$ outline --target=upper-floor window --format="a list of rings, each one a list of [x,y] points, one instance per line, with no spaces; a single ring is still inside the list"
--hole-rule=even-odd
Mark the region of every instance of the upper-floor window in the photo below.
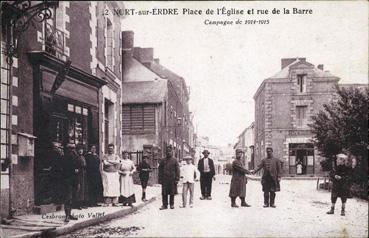
[[[113,32],[113,25],[111,21],[107,17],[106,26],[106,66],[112,70],[113,70]]]
[[[297,79],[298,89],[300,93],[302,93],[306,92],[306,74],[299,74],[301,75],[297,75]]]
[[[60,59],[62,59],[66,56],[65,47],[65,33],[62,29],[63,21],[64,21],[63,17],[63,13],[61,8],[57,8],[59,9],[52,9],[52,17],[46,21],[44,23],[44,30],[45,28],[44,34],[45,32],[44,37],[45,51],[55,56]]]
[[[132,104],[134,105],[125,105],[123,106],[122,117],[122,126],[123,132],[136,132],[151,131],[155,130],[155,107],[156,106],[152,105]]]
[[[306,121],[307,117],[306,119],[307,106],[296,106],[296,112],[297,126],[300,127],[304,126],[306,125]]]

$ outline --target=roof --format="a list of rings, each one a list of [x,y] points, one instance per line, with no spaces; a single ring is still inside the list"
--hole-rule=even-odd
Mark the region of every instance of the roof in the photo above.
[[[173,83],[176,90],[179,95],[181,95],[181,91],[183,90],[187,98],[188,96],[188,92],[184,78],[178,75],[162,65],[155,62],[152,62],[149,67],[151,70],[161,77],[169,80]]]
[[[165,98],[167,90],[167,81],[159,79],[154,81],[147,81],[127,82],[123,82],[122,89],[122,104],[132,104],[155,103],[162,103]]]
[[[294,67],[300,64],[307,64],[313,66],[315,66],[311,64],[306,62],[299,61],[301,60],[298,58],[290,64],[285,67],[277,73],[271,77],[268,77],[273,79],[280,78],[289,78],[289,72],[291,67]],[[315,67],[313,69],[313,77],[315,78],[319,78],[330,77],[328,78],[337,77],[333,75],[328,71],[324,71]]]

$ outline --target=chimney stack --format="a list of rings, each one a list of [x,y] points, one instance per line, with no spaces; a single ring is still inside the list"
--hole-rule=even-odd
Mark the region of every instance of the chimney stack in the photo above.
[[[122,34],[122,50],[123,50],[122,54],[124,58],[128,57],[132,57],[133,55],[134,37],[134,32],[132,31],[123,31]]]
[[[285,68],[286,67],[290,64],[294,62],[294,60],[295,62],[297,58],[282,58],[281,61],[281,69]]]
[[[320,64],[316,67],[319,69],[323,71],[324,71],[324,65],[322,64]]]

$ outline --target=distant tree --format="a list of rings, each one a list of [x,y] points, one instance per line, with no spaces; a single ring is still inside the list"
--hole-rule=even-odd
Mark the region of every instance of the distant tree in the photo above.
[[[368,107],[369,103],[368,96],[368,90],[350,89],[337,89],[337,99],[330,103],[323,105],[324,110],[322,110],[316,115],[312,117],[313,123],[309,125],[314,135],[314,142],[320,152],[328,160],[322,161],[322,166],[323,170],[330,170],[334,156],[344,150],[348,151],[357,158],[358,162],[355,172],[357,179],[355,180],[368,181]]]

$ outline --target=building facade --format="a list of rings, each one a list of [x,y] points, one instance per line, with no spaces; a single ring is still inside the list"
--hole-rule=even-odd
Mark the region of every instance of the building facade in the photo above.
[[[324,70],[323,65],[319,65],[316,67],[304,58],[289,58],[281,60],[281,71],[269,78],[265,79],[258,89],[254,96],[255,104],[255,164],[258,164],[266,155],[266,147],[272,147],[274,151],[274,156],[280,159],[283,165],[283,173],[289,175],[296,175],[296,163],[302,163],[302,175],[317,175],[321,174],[320,161],[323,159],[311,141],[313,136],[308,126],[311,122],[311,116],[317,113],[323,108],[323,104],[327,103],[335,97],[339,78]]]
[[[254,152],[254,131],[255,129],[254,122],[252,122],[249,127],[248,127],[242,131],[242,132],[238,137],[238,139],[235,145],[234,144],[234,149],[242,149],[244,152],[244,161],[246,168],[250,169],[254,169],[255,167]]]
[[[37,210],[42,211],[45,206],[50,207],[61,202],[55,196],[58,190],[56,172],[61,161],[56,161],[52,149],[52,144],[57,144],[64,149],[67,143],[80,144],[87,148],[94,143],[102,154],[107,143],[115,143],[118,152],[120,147],[121,139],[120,125],[121,85],[121,25],[122,18],[100,14],[106,9],[120,8],[124,7],[121,3],[89,2],[70,2],[60,1],[55,9],[51,9],[52,17],[29,28],[24,32],[18,42],[18,54],[11,66],[4,61],[1,62],[1,160],[2,164],[1,181],[1,214],[5,216],[11,214],[19,215]],[[2,53],[6,51],[7,44],[6,40],[9,32],[2,30]]]

